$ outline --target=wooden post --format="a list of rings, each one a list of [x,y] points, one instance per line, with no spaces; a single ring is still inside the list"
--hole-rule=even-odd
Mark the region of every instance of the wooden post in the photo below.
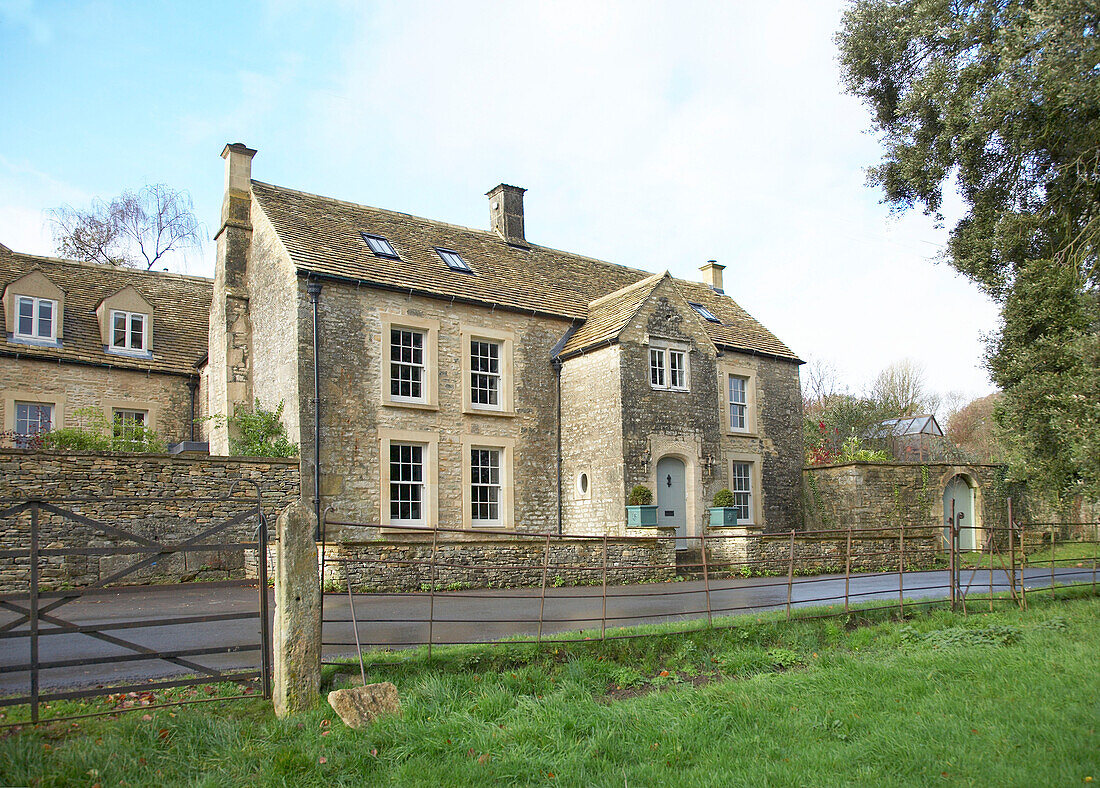
[[[899,617],[904,620],[904,590],[903,586],[905,566],[904,560],[905,554],[905,525],[900,524],[899,541]]]
[[[793,586],[794,558],[795,548],[795,531],[792,529],[790,533],[789,552],[788,582],[786,606],[786,620],[789,621],[791,616],[792,590]]]
[[[608,549],[608,537],[606,532],[603,537],[602,576],[602,603],[601,626],[601,640],[605,638],[606,632],[607,608],[607,571]]]
[[[850,524],[847,529],[846,554],[845,581],[845,598],[844,602],[845,612],[849,612],[849,592],[850,580],[851,558],[852,528]]]
[[[550,550],[550,534],[546,533],[546,543],[540,593],[540,607],[537,638],[537,643],[541,643],[543,628],[546,590],[548,569]]]
[[[1012,500],[1009,496],[1007,499],[1008,521],[1009,568],[1009,574],[1010,586],[1012,598],[1020,604],[1016,591],[1015,582],[1015,559],[1014,528],[1012,512]]]
[[[29,602],[28,622],[30,631],[30,660],[31,664],[30,689],[31,721],[37,724],[39,717],[39,500],[31,501],[31,524],[29,566],[30,597]]]

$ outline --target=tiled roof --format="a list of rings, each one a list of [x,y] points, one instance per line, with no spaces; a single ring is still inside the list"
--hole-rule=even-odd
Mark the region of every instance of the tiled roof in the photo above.
[[[580,322],[597,315],[589,315],[589,303],[653,277],[648,272],[531,244],[528,249],[510,245],[492,231],[471,229],[252,181],[252,193],[300,271],[344,278],[388,288],[415,291],[446,299],[471,300],[516,310],[553,315]],[[717,293],[705,284],[674,280],[687,300],[705,304],[723,323],[705,323],[716,345],[798,361],[792,351],[728,297]],[[383,236],[392,244],[400,260],[375,256],[362,238],[362,232]],[[460,253],[473,270],[472,274],[450,270],[439,257],[434,247],[450,248]],[[606,310],[600,321],[619,319]]]
[[[63,360],[136,370],[190,375],[195,373],[195,364],[206,352],[213,281],[205,278],[72,261],[10,252],[0,248],[0,289],[33,270],[38,270],[65,293],[62,342],[60,348],[10,343],[0,339],[0,353],[44,360]],[[152,359],[133,358],[105,352],[95,311],[100,301],[129,285],[133,286],[153,308]]]
[[[615,340],[667,274],[656,274],[598,299],[592,302],[589,306],[587,319],[573,335],[568,339],[561,352],[562,357],[569,356],[594,346]]]

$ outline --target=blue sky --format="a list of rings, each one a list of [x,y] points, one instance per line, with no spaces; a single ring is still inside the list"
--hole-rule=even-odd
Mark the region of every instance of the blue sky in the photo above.
[[[833,39],[843,5],[833,0],[767,3],[417,2],[332,3],[319,7],[287,0],[247,3],[0,2],[0,242],[23,252],[52,253],[46,210],[67,202],[78,207],[148,183],[163,182],[190,192],[197,216],[213,231],[221,204],[223,143],[238,140],[258,149],[252,173],[259,180],[473,227],[488,225],[487,190],[501,181],[526,187],[526,234],[532,242],[696,280],[699,266],[712,257],[725,264],[726,291],[804,358],[831,361],[854,390],[891,362],[907,358],[923,366],[931,388],[973,397],[993,390],[981,365],[982,335],[997,329],[997,310],[972,284],[935,260],[945,234],[919,213],[892,218],[862,171],[881,156],[866,110],[840,90]],[[175,270],[211,275],[213,244],[171,264]]]

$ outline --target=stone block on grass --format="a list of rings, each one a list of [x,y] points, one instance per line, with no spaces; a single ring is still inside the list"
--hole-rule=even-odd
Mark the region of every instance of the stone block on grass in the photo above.
[[[329,703],[346,725],[354,729],[361,729],[369,725],[378,717],[384,714],[401,714],[401,708],[397,688],[390,681],[363,686],[331,691],[328,696]]]

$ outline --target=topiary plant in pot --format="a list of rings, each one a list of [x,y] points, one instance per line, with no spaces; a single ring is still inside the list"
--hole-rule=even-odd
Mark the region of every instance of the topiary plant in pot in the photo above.
[[[652,505],[653,493],[648,487],[639,484],[634,486],[628,494],[627,508],[627,527],[655,527],[657,523],[657,505]]]
[[[714,494],[713,505],[710,509],[710,527],[728,527],[737,525],[737,514],[736,499],[734,493],[728,489],[724,488]]]

